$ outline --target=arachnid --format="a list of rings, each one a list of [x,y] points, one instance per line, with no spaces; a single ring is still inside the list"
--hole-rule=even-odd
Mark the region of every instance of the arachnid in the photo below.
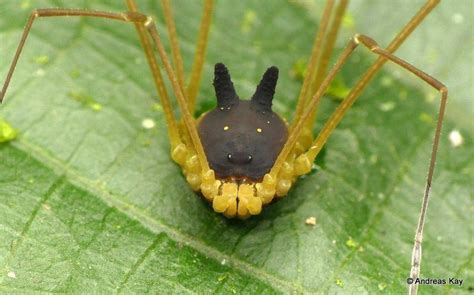
[[[213,2],[209,0],[204,2],[204,9],[190,85],[184,85],[183,69],[169,1],[162,1],[171,41],[173,65],[165,50],[152,18],[138,12],[135,1],[127,0],[129,11],[121,13],[67,9],[40,9],[33,11],[26,27],[0,95],[0,102],[4,97],[20,54],[35,20],[42,17],[77,16],[103,18],[131,23],[135,25],[143,45],[164,110],[171,146],[171,157],[181,167],[189,185],[211,203],[214,210],[228,217],[246,218],[260,213],[263,207],[276,198],[285,196],[299,177],[309,172],[314,161],[334,129],[384,63],[390,61],[404,68],[441,92],[441,103],[421,215],[416,235],[411,276],[418,277],[421,257],[421,240],[425,214],[429,195],[447,94],[447,89],[443,84],[414,66],[392,54],[439,2],[429,0],[393,40],[386,49],[381,49],[374,40],[364,35],[356,35],[350,40],[333,67],[328,63],[348,1],[327,1],[308,64],[308,70],[301,88],[293,122],[287,123],[271,110],[272,102],[278,77],[278,69],[273,66],[268,68],[250,100],[243,100],[239,98],[231,80],[228,69],[216,60],[214,84],[217,101],[217,107],[198,118],[193,118],[196,96],[200,83],[209,30],[212,17]],[[340,69],[360,44],[378,56],[376,62],[370,67],[322,128],[319,134],[314,138],[311,130],[321,98]],[[177,100],[181,117],[175,117],[155,56],[156,49],[162,66],[171,82],[173,93]]]

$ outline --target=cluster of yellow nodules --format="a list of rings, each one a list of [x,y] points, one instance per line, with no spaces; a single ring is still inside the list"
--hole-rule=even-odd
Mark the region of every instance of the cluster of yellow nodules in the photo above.
[[[182,143],[173,148],[171,153],[172,159],[180,165],[182,169],[187,181],[193,190],[200,191],[207,200],[212,203],[213,210],[223,214],[227,217],[233,217],[246,218],[252,215],[256,215],[260,214],[263,205],[270,203],[276,197],[282,197],[286,195],[298,176],[311,172],[312,162],[304,152],[311,145],[312,137],[310,130],[304,130],[297,143],[293,152],[284,163],[279,172],[277,177],[273,177],[270,173],[265,174],[261,182],[248,182],[240,183],[230,180],[216,180],[214,171],[211,169],[204,171],[195,150],[188,147]]]
[[[241,218],[245,218],[251,215],[256,215],[260,213],[262,209],[262,200],[256,196],[254,184],[239,184],[232,182],[226,182],[228,183],[223,183],[219,193],[213,198],[212,205],[215,211],[223,214],[228,217],[233,217],[237,216]]]
[[[211,168],[206,171],[203,171],[199,158],[194,149],[188,147],[183,143],[181,143],[172,149],[171,156],[174,161],[180,165],[188,183],[194,191],[201,191],[205,198],[211,201],[218,192],[221,185],[221,181],[216,180],[214,172]]]
[[[202,180],[201,182],[202,171],[201,164],[195,150],[188,147],[183,143],[181,143],[172,149],[171,156],[174,161],[180,165],[187,180],[192,189],[196,191],[199,190]]]
[[[299,176],[306,174],[310,172],[312,167],[312,162],[309,158],[305,152],[311,146],[313,138],[311,130],[307,128],[304,128],[301,133],[298,139],[292,152],[283,164],[279,171],[276,183],[276,196],[281,197],[285,196]]]
[[[214,211],[221,213],[227,217],[238,217],[244,219],[253,215],[257,215],[261,212],[263,205],[270,203],[276,195],[276,181],[272,178],[270,174],[266,174],[261,182],[256,183],[252,182],[248,183],[238,183],[235,181],[224,181],[216,180],[211,188],[218,188],[211,191],[206,189],[206,186],[201,186],[201,191],[203,194],[212,204]],[[209,185],[213,184],[209,181]]]

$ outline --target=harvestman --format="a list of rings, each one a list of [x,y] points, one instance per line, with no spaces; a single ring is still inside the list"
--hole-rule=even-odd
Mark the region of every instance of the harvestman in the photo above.
[[[429,0],[403,28],[386,49],[380,48],[377,43],[368,36],[356,34],[349,42],[335,64],[326,75],[330,58],[341,22],[349,0],[341,0],[336,7],[333,0],[327,1],[314,42],[307,73],[303,82],[293,122],[288,125],[270,109],[278,77],[278,68],[269,67],[250,101],[239,100],[227,69],[223,64],[216,64],[214,83],[218,103],[217,108],[203,115],[196,120],[192,116],[199,87],[213,9],[213,0],[205,0],[204,9],[190,81],[186,87],[182,63],[170,0],[162,0],[165,19],[171,43],[173,68],[151,17],[139,13],[134,0],[126,0],[129,11],[121,13],[72,9],[37,9],[31,13],[12,62],[0,95],[0,102],[2,102],[18,60],[34,21],[39,17],[83,16],[109,19],[134,23],[144,49],[164,111],[171,147],[171,158],[180,165],[187,180],[193,190],[198,191],[212,204],[214,210],[227,216],[244,218],[261,213],[263,205],[270,203],[276,197],[285,196],[298,176],[308,173],[316,157],[337,125],[384,63],[389,60],[414,74],[440,92],[441,100],[426,184],[413,248],[410,277],[415,279],[420,275],[421,249],[423,230],[447,97],[447,88],[434,78],[410,64],[392,54],[397,49],[440,1]],[[379,56],[327,121],[314,140],[311,132],[320,100],[337,73],[358,45],[362,45]],[[174,95],[177,99],[182,120],[175,118],[158,64],[153,53],[152,40],[156,48],[163,66],[171,82]],[[417,284],[409,287],[409,294],[417,294]],[[272,141],[273,145],[260,143]],[[243,116],[249,120],[237,120]]]

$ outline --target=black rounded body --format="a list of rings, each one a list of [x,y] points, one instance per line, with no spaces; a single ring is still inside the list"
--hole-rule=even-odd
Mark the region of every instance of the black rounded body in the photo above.
[[[198,126],[198,132],[210,166],[215,172],[217,177],[223,179],[227,178],[259,180],[271,169],[287,138],[287,127],[284,121],[270,109],[263,108],[253,101],[236,99],[232,103],[221,106],[203,115]]]

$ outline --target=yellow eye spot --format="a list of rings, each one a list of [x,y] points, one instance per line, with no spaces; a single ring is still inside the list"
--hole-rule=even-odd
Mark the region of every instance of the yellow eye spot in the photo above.
[[[226,131],[229,130],[229,126],[224,126],[224,128],[222,128]]]
[[[262,131],[262,129],[260,128],[258,128],[256,129],[258,133],[261,133]]]

